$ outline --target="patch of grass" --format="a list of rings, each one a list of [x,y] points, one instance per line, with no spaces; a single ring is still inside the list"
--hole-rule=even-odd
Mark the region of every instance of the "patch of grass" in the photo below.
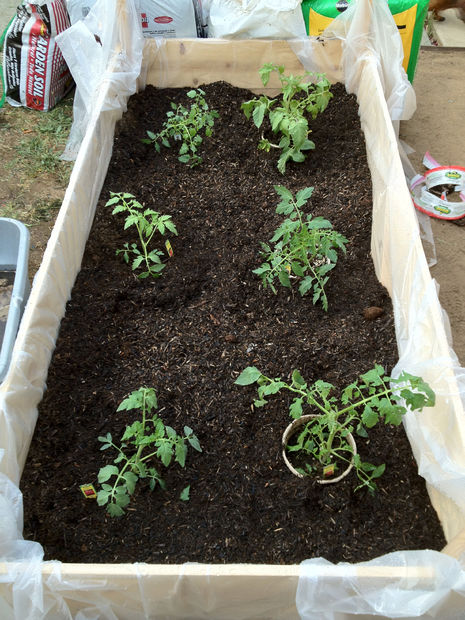
[[[39,135],[31,135],[31,137],[23,138],[17,143],[14,156],[4,164],[6,169],[13,170],[20,183],[21,177],[25,182],[31,178],[36,178],[43,175],[50,175],[54,177],[54,181],[61,187],[66,187],[68,182],[72,166],[72,163],[60,159],[60,155],[63,149],[64,143],[58,150],[56,142],[47,135],[43,137]]]
[[[17,203],[11,202],[0,206],[0,217],[15,219],[20,221],[25,222],[25,216],[28,217],[28,213],[24,206]]]
[[[2,163],[0,167],[0,216],[19,220],[31,229],[31,251],[29,261],[29,268],[31,276],[37,271],[54,221],[59,210],[72,168],[72,162],[62,161],[60,156],[64,149],[72,122],[73,102],[72,92],[49,112],[40,112],[21,107],[14,107],[7,104],[0,112],[0,156]]]
[[[60,158],[68,137],[72,122],[72,109],[73,101],[72,97],[67,97],[54,108],[48,112],[41,112],[24,108],[16,108],[8,107],[4,109],[2,123],[0,129],[8,131],[8,142],[10,146],[11,157],[4,163],[6,170],[13,170],[20,184],[22,178],[25,184],[28,179],[44,175],[52,175],[54,181],[63,188],[67,185],[72,165],[68,162],[64,162]],[[7,142],[5,137],[2,142]]]
[[[33,223],[38,223],[44,221],[49,221],[56,216],[56,212],[60,209],[61,205],[61,199],[49,200],[51,201],[43,200],[38,200],[33,206],[33,211],[32,216],[36,222]]]
[[[30,176],[36,176],[41,173],[52,172],[56,170],[60,163],[59,157],[44,140],[37,136],[31,138],[21,140],[17,148],[17,158],[11,162],[12,167],[19,162],[27,165]]]
[[[63,144],[66,142],[72,121],[73,107],[73,96],[68,96],[57,104],[53,109],[47,112],[43,112],[29,109],[24,107],[14,107],[7,104],[2,110],[0,116],[0,129],[7,129],[21,133],[30,134],[48,133],[58,137]]]
[[[26,204],[22,199],[15,201],[10,201],[5,204],[0,206],[0,216],[19,220],[27,226],[32,226],[54,219],[61,205],[61,200],[57,199],[51,200],[41,199],[36,200],[32,205]]]
[[[47,134],[53,136],[58,139],[60,143],[65,143],[67,139],[72,123],[72,99],[66,99],[50,111],[40,116],[37,130],[42,134]]]

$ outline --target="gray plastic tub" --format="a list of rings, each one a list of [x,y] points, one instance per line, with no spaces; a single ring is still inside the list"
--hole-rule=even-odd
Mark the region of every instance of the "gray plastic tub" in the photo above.
[[[12,352],[21,319],[30,290],[28,275],[29,232],[25,225],[16,220],[8,218],[0,218],[0,342],[1,346],[0,359],[0,383],[2,382],[9,368]]]

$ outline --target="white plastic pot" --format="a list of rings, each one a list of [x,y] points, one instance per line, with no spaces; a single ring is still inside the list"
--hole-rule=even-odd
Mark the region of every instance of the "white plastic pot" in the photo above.
[[[292,437],[298,432],[300,428],[306,424],[312,419],[320,416],[317,414],[308,414],[302,416],[299,418],[292,421],[285,430],[282,437],[282,455],[285,463],[289,470],[296,476],[303,479],[308,478],[297,470],[290,461],[287,455],[287,446]],[[349,474],[353,467],[353,459],[342,472],[339,476],[328,478],[317,478],[317,482],[320,484],[330,484],[339,482]],[[357,449],[355,441],[351,433],[347,434],[347,440],[351,447],[354,455],[357,454]]]

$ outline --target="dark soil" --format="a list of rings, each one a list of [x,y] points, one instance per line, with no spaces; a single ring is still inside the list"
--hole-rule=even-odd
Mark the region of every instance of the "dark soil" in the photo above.
[[[131,99],[128,110],[117,128],[114,152],[83,261],[62,325],[22,482],[25,511],[25,537],[42,542],[46,558],[72,562],[134,562],[169,563],[196,562],[289,564],[320,555],[332,561],[363,561],[391,551],[409,549],[441,549],[445,541],[402,428],[373,428],[369,441],[358,439],[361,456],[374,464],[387,463],[376,496],[354,491],[356,480],[354,473],[337,485],[323,487],[292,477],[280,456],[281,435],[289,420],[287,398],[273,397],[265,408],[253,409],[254,388],[234,386],[234,380],[246,366],[254,364],[267,375],[288,378],[296,367],[309,382],[321,378],[341,388],[378,362],[390,371],[398,359],[390,298],[375,277],[370,256],[371,184],[355,100],[337,84],[328,110],[312,123],[315,148],[303,164],[290,164],[284,177],[276,170],[277,152],[257,151],[258,131],[240,112],[240,103],[252,95],[223,83],[205,87],[210,106],[220,112],[213,137],[202,144],[203,163],[192,170],[177,161],[177,153],[172,147],[157,155],[153,147],[142,143],[146,130],[159,131],[170,101],[187,101],[184,90],[147,90]],[[198,436],[204,452],[190,451],[185,469],[160,467],[169,489],[150,492],[145,481],[139,482],[126,515],[116,520],[80,492],[80,484],[97,482],[98,469],[113,458],[109,451],[101,452],[97,437],[110,431],[116,440],[133,417],[127,412],[115,413],[120,401],[142,385],[156,388],[162,419],[180,432],[187,423]],[[281,288],[276,296],[262,288],[252,270],[260,264],[260,241],[267,241],[283,217],[276,214],[276,183],[295,191],[310,185],[316,187],[307,210],[330,219],[336,229],[349,239],[348,254],[340,258],[327,286],[329,312],[296,292]],[[148,206],[172,216],[180,235],[170,238],[174,253],[160,279],[139,280],[114,252],[127,241],[135,241],[134,228],[123,232],[123,220],[104,207],[111,191],[129,191]],[[372,305],[383,309],[382,315],[370,321],[363,312]],[[178,494],[190,483],[190,502],[181,502]]]

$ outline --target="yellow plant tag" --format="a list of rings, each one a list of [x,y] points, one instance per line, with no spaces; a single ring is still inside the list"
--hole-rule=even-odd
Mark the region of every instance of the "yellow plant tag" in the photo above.
[[[85,484],[80,486],[80,488],[84,496],[89,499],[95,499],[97,496],[96,490],[92,484]]]
[[[323,476],[327,478],[328,477],[333,476],[335,472],[335,465],[333,464],[332,464],[325,466],[323,469]]]
[[[167,250],[169,257],[172,257],[174,253],[171,245],[169,240],[168,239],[165,243],[165,246]]]

